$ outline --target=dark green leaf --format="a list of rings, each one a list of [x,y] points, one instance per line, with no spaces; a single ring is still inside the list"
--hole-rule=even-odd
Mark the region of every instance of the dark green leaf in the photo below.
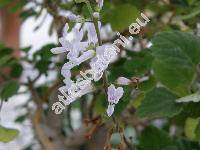
[[[10,75],[15,78],[16,78],[20,77],[23,70],[23,68],[21,64],[17,64],[17,63],[11,66],[12,67],[11,70],[11,74]]]
[[[175,92],[180,96],[184,96],[190,93],[189,92],[190,85],[195,74],[195,65],[199,63],[200,61],[200,38],[196,36],[186,33],[175,31],[173,32],[164,32],[157,35],[153,40],[153,45],[151,49],[155,58],[154,62],[153,63],[153,67],[155,74],[156,78],[163,84]]]
[[[0,94],[1,98],[4,100],[8,99],[10,97],[14,96],[16,93],[17,95],[17,93],[19,89],[19,83],[17,81],[11,80],[12,81],[8,81],[1,85]]]
[[[172,93],[164,88],[155,88],[147,93],[146,94],[144,100],[143,99],[142,103],[137,110],[136,113],[139,117],[171,117],[179,113],[182,109],[182,107],[178,104],[175,101],[177,97],[177,96]]]
[[[143,150],[161,150],[165,148],[170,145],[173,145],[173,142],[172,141],[166,132],[155,127],[151,126],[147,127],[146,127],[142,133],[140,139],[139,137],[140,141],[139,147]]]

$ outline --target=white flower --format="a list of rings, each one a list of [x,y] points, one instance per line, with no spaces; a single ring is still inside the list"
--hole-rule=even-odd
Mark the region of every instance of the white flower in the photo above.
[[[99,12],[94,12],[93,15],[93,17],[97,18],[101,17],[100,16]]]
[[[63,77],[67,78],[71,78],[71,74],[70,70],[65,68],[65,65],[64,65],[61,70],[61,73]]]
[[[94,50],[89,50],[87,51],[82,53],[82,55],[76,59],[76,61],[79,65],[80,64],[83,62],[87,61],[87,60],[92,58],[92,56],[93,58],[95,54]]]
[[[69,20],[72,21],[79,21],[81,18],[81,16],[73,14],[70,14],[68,17]]]
[[[114,113],[114,109],[115,105],[119,102],[119,100],[123,95],[124,92],[122,87],[115,88],[115,87],[112,83],[108,88],[107,94],[108,96],[108,100],[109,104],[107,109],[107,113],[109,117]]]
[[[90,64],[92,70],[97,73],[104,72],[104,70],[108,67],[108,63],[106,63],[106,62],[102,56],[100,55],[99,55],[94,59],[96,60],[93,60]]]
[[[65,86],[66,91],[71,87],[74,82],[69,78],[66,78],[62,81],[66,84],[65,85],[64,88]]]
[[[124,77],[119,77],[117,80],[117,84],[122,85],[129,85],[131,82],[131,80]]]
[[[100,8],[104,7],[103,6],[104,0],[96,0],[97,3]]]
[[[79,30],[78,28],[74,27],[71,32],[74,36],[70,42],[68,39],[68,32],[69,28],[68,24],[66,24],[63,30],[63,35],[60,39],[59,37],[59,42],[61,43],[62,47],[59,47],[51,49],[51,52],[54,54],[58,54],[66,52],[69,52],[67,57],[69,60],[73,60],[74,58],[78,57],[80,52],[85,50],[88,46],[88,43],[86,42],[81,42],[83,37],[83,30],[81,29]]]
[[[108,102],[111,104],[117,104],[118,103],[120,98],[122,97],[124,92],[122,87],[115,88],[115,87],[112,83],[108,88],[108,93],[107,91],[108,97]]]
[[[98,41],[97,35],[95,27],[93,23],[88,23],[87,22],[86,27],[88,34],[88,43],[91,44],[96,44]],[[98,27],[100,31],[101,25],[101,24],[102,23],[98,22]]]
[[[106,111],[108,116],[110,117],[114,112],[114,109],[115,105],[108,105],[107,111]]]

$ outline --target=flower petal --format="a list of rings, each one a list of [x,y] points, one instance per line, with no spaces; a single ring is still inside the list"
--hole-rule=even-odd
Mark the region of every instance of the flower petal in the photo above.
[[[70,70],[74,67],[78,65],[77,64],[71,61],[70,61],[66,63],[65,63],[62,68],[64,70]]]
[[[131,82],[131,80],[124,77],[119,77],[117,80],[117,84],[122,85],[129,85]]]
[[[82,40],[83,36],[83,30],[82,29],[80,30],[77,28],[73,28],[72,30],[72,34],[73,33],[75,37],[73,41],[74,42],[80,42]]]
[[[55,47],[57,48],[52,48],[51,51],[53,54],[58,54],[66,52],[66,49],[63,47]]]
[[[88,34],[88,42],[91,43],[95,44],[99,41],[98,40],[96,32],[95,27],[93,23],[88,23],[86,26],[86,27]]]
[[[63,29],[63,37],[66,37],[68,33],[69,27],[69,26],[70,25],[66,24]]]
[[[115,105],[108,105],[107,112],[107,114],[109,117],[112,116],[113,112],[114,114],[114,109]]]
[[[77,58],[79,54],[77,50],[76,49],[72,49],[67,55],[67,59],[71,60],[72,61],[73,61]]]
[[[122,87],[118,87],[115,92],[115,103],[116,105],[119,101],[119,98],[120,100],[123,95],[124,91]]]
[[[104,7],[103,6],[104,0],[96,0],[97,3],[100,8]]]
[[[61,73],[63,76],[63,77],[67,78],[71,78],[71,74],[70,70],[63,67],[62,66]]]
[[[73,49],[73,45],[63,37],[59,38],[59,41],[61,44],[66,50],[67,51],[71,51]]]
[[[95,54],[93,50],[89,50],[85,52],[78,58],[77,59],[77,63],[80,64],[84,62],[93,57],[94,57],[94,53]]]

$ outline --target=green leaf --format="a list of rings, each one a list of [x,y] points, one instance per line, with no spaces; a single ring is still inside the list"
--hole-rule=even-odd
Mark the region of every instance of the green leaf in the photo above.
[[[11,73],[10,73],[12,77],[16,78],[20,77],[23,70],[23,68],[21,64],[16,63],[12,65],[11,68]]]
[[[37,12],[32,8],[31,9],[25,10],[21,12],[19,16],[20,16],[20,19],[21,17],[23,21],[30,17],[37,16]]]
[[[114,31],[118,31],[120,32],[126,29],[140,16],[139,12],[135,6],[128,4],[122,4],[106,11],[102,16],[102,21],[105,23],[110,23]]]
[[[175,145],[171,145],[166,147],[162,150],[179,150]]]
[[[26,53],[30,51],[32,47],[33,46],[29,46],[27,47],[21,49],[21,50]]]
[[[124,90],[124,94],[122,98],[121,98],[119,102],[115,107],[115,113],[116,115],[120,115],[120,114],[126,107],[129,103],[131,99],[131,93],[133,89],[132,88],[128,86],[124,86],[123,88]]]
[[[95,112],[99,114],[105,113],[107,108],[107,99],[104,93],[99,94],[96,98],[95,108]]]
[[[142,102],[142,103],[138,108],[136,112],[136,116],[137,115],[140,117],[171,117],[179,113],[182,109],[182,107],[174,101],[178,97],[172,93],[164,88],[154,88],[154,89],[146,93],[145,97]]]
[[[16,118],[15,121],[16,122],[20,123],[24,122],[27,117],[27,114],[23,115],[22,115]]]
[[[133,101],[133,103],[132,103],[135,109],[136,107],[136,109],[141,105],[143,98],[144,100],[145,95],[144,92],[141,92]]]
[[[131,59],[127,60],[126,61],[123,66],[124,66],[124,69],[128,72],[134,76],[140,76],[146,73],[146,72],[150,70],[153,60],[153,58],[151,54],[146,50],[144,50],[140,52],[136,52],[128,53],[128,56],[131,56]]]
[[[200,143],[200,120],[198,124],[196,127],[195,132],[196,138]]]
[[[86,0],[75,0],[76,3],[81,3],[86,2]]]
[[[147,127],[143,130],[140,138],[139,139],[140,142],[139,147],[143,150],[161,150],[170,145],[173,145],[172,141],[166,132],[155,127],[151,126],[150,126],[148,127]]]
[[[15,5],[10,8],[10,11],[14,13],[15,12],[22,9],[25,5],[27,2],[27,0],[21,0],[17,2],[16,1]]]
[[[153,40],[152,41],[153,45],[151,49],[155,58],[153,65],[155,76],[159,81],[171,90],[178,94],[180,96],[184,96],[190,93],[189,92],[190,85],[195,74],[195,65],[197,65],[200,61],[200,38],[196,36],[186,33],[175,31],[172,32],[163,32],[155,36]]]
[[[51,62],[50,61],[46,61],[43,60],[39,61],[38,61],[35,66],[39,71],[41,73],[47,74],[48,69]]]
[[[150,78],[149,76],[149,79],[140,83],[139,85],[139,89],[142,91],[148,91],[152,89],[156,86],[156,82],[155,78],[151,76]]]
[[[195,133],[195,129],[196,129],[199,122],[199,119],[189,118],[188,117],[185,123],[185,128],[184,129],[186,137],[190,139],[191,140],[195,140],[196,137]]]
[[[183,111],[180,113],[186,117],[197,118],[200,116],[200,108],[199,110],[200,107],[200,103],[193,103],[192,102],[188,103],[188,104],[184,106]]]
[[[0,141],[3,142],[7,142],[5,143],[12,141],[13,140],[18,136],[19,132],[18,130],[14,129],[6,128],[2,126],[0,126]]]
[[[57,46],[54,44],[48,44],[44,46],[35,53],[34,56],[35,60],[37,57],[38,56],[40,56],[42,60],[46,60],[47,61],[51,59],[53,55],[50,50],[55,47]]]
[[[17,81],[11,80],[12,81],[8,81],[1,85],[0,92],[0,97],[4,100],[8,99],[8,98],[13,96],[18,92],[19,88],[19,83]]]
[[[4,57],[0,59],[0,67],[3,67],[4,66],[11,60],[12,56],[7,55],[5,56]]]

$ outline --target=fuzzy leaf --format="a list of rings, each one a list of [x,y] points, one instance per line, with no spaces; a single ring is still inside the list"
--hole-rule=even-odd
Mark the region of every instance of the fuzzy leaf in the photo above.
[[[179,113],[182,109],[182,107],[174,101],[178,97],[164,88],[154,88],[154,89],[146,93],[145,98],[144,98],[141,105],[138,108],[136,112],[136,114],[140,117],[171,117]]]

